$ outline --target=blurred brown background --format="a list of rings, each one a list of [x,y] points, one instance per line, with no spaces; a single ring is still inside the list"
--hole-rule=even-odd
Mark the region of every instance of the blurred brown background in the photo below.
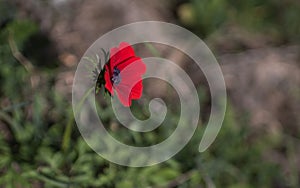
[[[247,111],[251,114],[251,121],[253,125],[284,127],[299,127],[299,82],[299,48],[297,40],[288,43],[266,33],[256,31],[252,32],[232,23],[224,21],[224,26],[217,28],[211,33],[207,33],[204,39],[218,58],[223,70],[229,95],[233,103],[240,109]],[[176,1],[159,1],[115,0],[109,1],[99,0],[95,1],[87,0],[58,0],[54,1],[14,0],[13,2],[20,8],[18,13],[20,17],[28,17],[38,22],[42,32],[47,34],[58,52],[60,60],[67,65],[75,66],[87,48],[103,34],[122,25],[138,21],[155,20],[180,24],[188,28],[198,28],[189,22],[197,22],[197,18],[192,18],[193,11],[209,11],[207,10],[192,10],[192,3]],[[200,74],[197,68],[195,73],[191,71],[195,80],[200,80]],[[249,16],[249,21],[252,17],[260,17],[254,14]],[[257,6],[257,12],[262,7]],[[218,14],[218,12],[213,12],[209,14]]]

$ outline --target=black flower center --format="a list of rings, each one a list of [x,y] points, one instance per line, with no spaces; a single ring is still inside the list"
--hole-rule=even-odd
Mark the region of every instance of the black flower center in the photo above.
[[[115,67],[113,70],[113,74],[111,79],[114,85],[115,84],[119,84],[121,80],[120,71],[119,69]]]

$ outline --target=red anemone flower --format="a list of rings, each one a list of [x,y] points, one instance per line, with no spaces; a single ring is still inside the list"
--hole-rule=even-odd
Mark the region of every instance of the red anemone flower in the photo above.
[[[121,103],[127,107],[131,106],[131,100],[140,98],[142,94],[143,87],[142,82],[142,76],[146,70],[146,65],[142,62],[141,58],[136,56],[132,47],[129,43],[121,42],[119,46],[110,50],[110,57],[109,61],[105,66],[105,71],[104,75],[105,83],[105,87],[109,93],[113,96],[115,90]]]

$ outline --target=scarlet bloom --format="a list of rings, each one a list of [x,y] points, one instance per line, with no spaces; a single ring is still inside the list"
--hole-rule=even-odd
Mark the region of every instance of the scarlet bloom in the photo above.
[[[121,42],[119,46],[110,50],[110,58],[108,63],[104,66],[105,72],[104,71],[105,86],[106,90],[113,96],[115,90],[120,101],[123,105],[127,107],[131,106],[131,101],[135,99],[139,99],[141,97],[143,88],[142,81],[142,76],[146,70],[146,65],[142,62],[141,58],[136,56],[133,49],[131,45],[125,42]]]

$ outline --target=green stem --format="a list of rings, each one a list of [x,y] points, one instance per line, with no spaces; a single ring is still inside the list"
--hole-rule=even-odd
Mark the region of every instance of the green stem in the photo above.
[[[67,151],[68,147],[69,149],[70,144],[72,129],[74,122],[74,117],[73,110],[70,110],[68,114],[68,120],[67,125],[65,129],[62,142],[62,146],[61,146],[63,151]],[[94,89],[94,86],[87,91],[78,104],[79,105],[75,107],[74,111],[76,116],[78,115],[79,110],[82,107],[83,103],[90,94]]]

